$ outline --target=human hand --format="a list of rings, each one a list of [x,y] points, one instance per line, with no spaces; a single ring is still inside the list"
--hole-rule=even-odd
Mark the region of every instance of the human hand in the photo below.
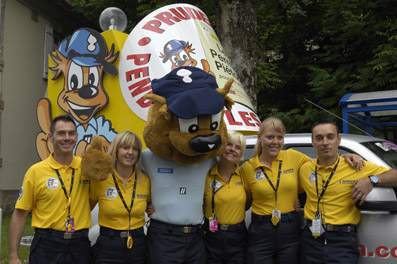
[[[155,212],[155,208],[152,203],[149,203],[147,206],[146,212],[148,215],[148,217],[151,217]]]
[[[293,208],[298,212],[300,212],[301,205],[299,199],[297,199],[293,204]]]
[[[348,164],[354,169],[357,171],[360,171],[365,164],[365,163],[364,159],[360,156],[355,154],[349,153],[347,153],[343,155],[343,156]]]
[[[360,201],[359,205],[360,204],[361,206],[364,202],[368,194],[372,191],[373,187],[373,185],[370,180],[369,178],[362,178],[357,180],[356,180],[353,185],[352,195],[353,203],[354,204]]]

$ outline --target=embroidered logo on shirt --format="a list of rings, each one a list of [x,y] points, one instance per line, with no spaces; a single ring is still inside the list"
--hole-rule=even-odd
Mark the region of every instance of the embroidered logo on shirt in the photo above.
[[[215,185],[214,187],[213,181],[211,181],[210,186],[211,189],[215,191],[216,191],[220,188],[222,187],[222,183],[219,181],[215,180]]]
[[[340,179],[339,184],[347,184],[351,185],[356,181],[354,180],[341,180]]]
[[[22,198],[23,192],[23,187],[21,187],[20,190],[18,197],[18,201],[19,200]]]
[[[47,180],[46,184],[47,188],[52,190],[57,189],[57,188],[59,185],[59,180],[57,178],[53,178],[54,177],[47,179]]]
[[[186,190],[187,192],[186,187],[180,187],[180,194],[182,195],[186,195]]]
[[[137,198],[140,199],[146,199],[147,197],[147,195],[143,194],[137,194]]]
[[[313,173],[309,174],[308,178],[310,183],[315,183],[315,172],[311,172]]]
[[[106,191],[106,197],[111,200],[115,199],[118,195],[118,194],[117,190],[113,187],[109,187]]]
[[[80,180],[80,184],[89,184],[90,182],[90,180],[88,179],[82,179],[84,180]]]
[[[283,170],[283,174],[292,173],[294,172],[294,169],[293,168],[289,168],[291,169]]]
[[[236,182],[235,184],[236,186],[243,185],[243,183],[241,182]]]
[[[259,181],[263,180],[265,177],[265,176],[262,170],[258,170],[255,175],[256,180]]]
[[[173,173],[173,169],[171,168],[158,168],[158,173],[167,173],[172,174]]]

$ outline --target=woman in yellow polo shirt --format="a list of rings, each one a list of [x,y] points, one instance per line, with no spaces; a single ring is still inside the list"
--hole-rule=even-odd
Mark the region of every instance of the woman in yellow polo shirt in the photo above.
[[[298,171],[301,165],[310,160],[308,156],[292,149],[282,150],[284,143],[285,127],[281,120],[273,117],[269,117],[263,121],[258,134],[258,138],[253,157],[248,161],[242,165],[241,173],[243,181],[248,190],[248,195],[252,197],[252,211],[251,224],[248,231],[247,240],[247,263],[272,263],[287,264],[298,263],[299,243],[299,235],[300,229],[298,215],[293,206],[297,199],[298,195]]]
[[[238,163],[241,159],[246,147],[245,139],[243,135],[235,131],[228,131],[228,138],[226,148],[218,163],[208,172],[205,185],[204,204],[205,221],[204,228],[206,231],[205,238],[205,242],[207,254],[207,263],[244,263],[245,259],[246,244],[245,242],[246,238],[245,213],[247,199],[246,198],[246,192],[240,176]]]
[[[140,170],[142,145],[140,140],[136,134],[128,131],[123,131],[116,136],[111,144],[108,153],[112,156],[114,171],[104,182],[96,181],[91,181],[90,190],[90,203],[92,209],[98,202],[99,210],[98,223],[100,227],[100,234],[94,248],[93,263],[145,263],[146,245],[146,239],[143,227],[145,223],[145,212],[147,204],[150,200],[150,181],[147,175]]]

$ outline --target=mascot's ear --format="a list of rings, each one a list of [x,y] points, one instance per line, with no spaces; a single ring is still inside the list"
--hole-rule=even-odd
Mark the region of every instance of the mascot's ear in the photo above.
[[[106,180],[109,174],[111,174],[113,170],[112,164],[112,160],[111,156],[103,151],[102,141],[102,137],[98,136],[94,136],[91,143],[89,146],[84,156],[82,157],[81,168],[82,175],[90,179],[100,181]]]
[[[234,82],[234,78],[230,78],[226,83],[224,87],[225,88],[217,88],[216,90],[224,96],[225,102],[225,106],[228,111],[231,111],[232,106],[234,103],[233,99],[226,95],[229,93],[229,92],[233,82]]]
[[[153,103],[162,105],[159,109],[159,113],[162,114],[167,121],[171,120],[171,115],[169,111],[168,112],[168,107],[166,103],[166,99],[164,97],[154,94],[146,94],[144,97],[144,98],[152,101]]]

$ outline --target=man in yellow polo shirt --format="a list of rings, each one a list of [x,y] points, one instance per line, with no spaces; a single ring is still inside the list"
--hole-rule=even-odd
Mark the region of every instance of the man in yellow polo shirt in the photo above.
[[[23,183],[11,221],[9,233],[9,242],[10,246],[9,255],[10,264],[21,263],[18,255],[19,245],[29,211],[32,210],[32,226],[36,231],[32,242],[29,260],[30,264],[64,263],[83,264],[90,263],[90,243],[88,239],[88,229],[91,225],[91,219],[89,203],[89,180],[82,178],[80,168],[81,158],[73,155],[73,151],[78,137],[75,124],[72,118],[67,115],[55,117],[51,124],[49,138],[53,144],[54,151],[48,158],[31,166],[25,175]]]
[[[312,127],[312,144],[318,153],[318,158],[305,164],[300,168],[299,177],[301,191],[305,191],[307,196],[304,212],[308,222],[301,235],[301,264],[310,263],[322,264],[335,263],[352,264],[358,262],[359,253],[356,241],[356,228],[360,220],[361,212],[353,205],[360,200],[362,203],[374,186],[397,186],[397,170],[385,168],[369,162],[359,171],[354,170],[346,163],[345,159],[339,157],[338,152],[341,136],[335,123],[328,120],[316,122]]]

